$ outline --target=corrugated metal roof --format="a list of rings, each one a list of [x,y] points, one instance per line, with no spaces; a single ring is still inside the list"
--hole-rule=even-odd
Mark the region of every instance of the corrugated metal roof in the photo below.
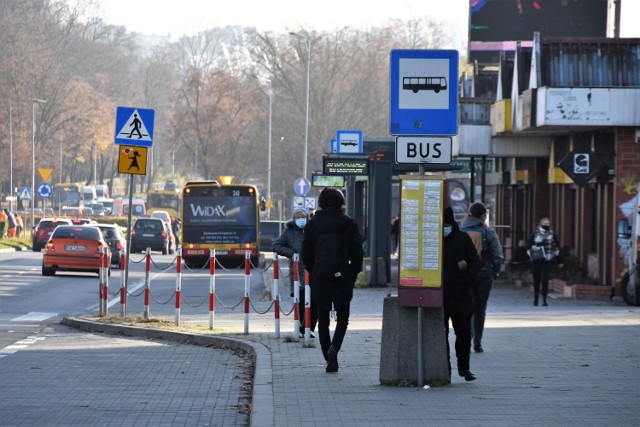
[[[621,39],[601,38],[546,38],[542,37],[541,45],[542,86],[555,87],[627,87],[640,86],[640,38]]]

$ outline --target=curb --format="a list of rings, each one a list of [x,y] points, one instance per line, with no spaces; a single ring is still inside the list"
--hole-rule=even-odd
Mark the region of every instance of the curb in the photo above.
[[[84,319],[69,317],[64,317],[60,323],[67,326],[86,332],[96,332],[129,337],[141,337],[150,339],[174,341],[187,344],[203,346],[222,345],[233,350],[242,350],[251,354],[254,361],[253,383],[250,420],[250,426],[275,426],[273,391],[273,378],[271,358],[271,354],[268,348],[262,344],[234,338],[184,333],[157,329],[150,329],[125,325],[106,324]]]

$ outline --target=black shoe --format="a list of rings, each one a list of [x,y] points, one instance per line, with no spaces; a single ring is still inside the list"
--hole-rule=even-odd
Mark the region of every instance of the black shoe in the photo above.
[[[474,347],[474,351],[477,353],[482,353],[484,351],[482,346],[480,345],[475,345]]]
[[[465,381],[469,382],[472,381],[476,380],[476,376],[469,370],[463,371],[459,370],[459,376],[464,377]]]
[[[542,305],[546,307],[547,305],[548,307],[548,304],[545,300]]]
[[[338,372],[339,366],[337,358],[337,353],[333,346],[332,345],[327,353],[327,362],[326,367],[325,369],[326,373],[333,373]]]
[[[538,306],[538,300],[534,300],[533,304],[534,306]]]

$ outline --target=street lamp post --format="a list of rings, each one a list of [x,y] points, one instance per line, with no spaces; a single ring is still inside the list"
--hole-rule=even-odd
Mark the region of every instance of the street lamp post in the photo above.
[[[12,108],[10,104],[9,109],[9,122],[10,144],[10,188],[9,192],[12,197],[14,196],[13,179],[13,143],[12,120]],[[13,211],[13,197],[10,202],[10,210]]]
[[[310,85],[310,77],[311,55],[311,39],[306,36],[307,54],[306,81],[306,96],[305,119],[305,131],[304,154],[303,173],[303,177],[307,178],[308,152],[308,141],[309,119],[309,107]],[[302,37],[301,35],[295,32],[290,32],[289,34],[295,37]]]
[[[270,79],[254,75],[254,77],[263,82],[267,83],[267,93],[269,101],[268,135],[268,157],[267,180],[267,200],[272,204],[271,197],[271,186],[272,164],[272,101],[274,92],[273,91],[272,84]],[[269,206],[267,209],[267,219],[270,219],[270,212],[271,208]]]
[[[45,103],[47,101],[35,98],[32,101],[32,171],[31,194],[31,229],[33,230],[35,223],[34,214],[35,216],[35,134],[36,130],[35,123],[35,107],[36,103]]]

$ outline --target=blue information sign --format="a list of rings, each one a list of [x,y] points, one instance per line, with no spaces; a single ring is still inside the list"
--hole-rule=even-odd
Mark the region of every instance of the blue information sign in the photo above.
[[[155,111],[152,109],[146,109],[130,107],[125,107],[117,106],[115,133],[115,143],[132,146],[147,147],[151,147],[153,142],[153,132]]]
[[[452,136],[458,133],[458,50],[392,50],[390,61],[390,135],[441,135]]]

